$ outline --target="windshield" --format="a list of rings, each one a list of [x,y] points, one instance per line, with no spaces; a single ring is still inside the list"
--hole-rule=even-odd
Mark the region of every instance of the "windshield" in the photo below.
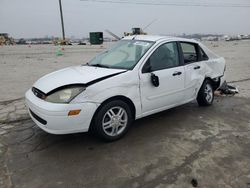
[[[88,65],[108,68],[125,69],[130,70],[134,68],[134,67],[138,62],[141,58],[154,43],[154,42],[145,41],[131,40],[121,40],[116,43],[113,47],[106,51],[98,55],[88,63]]]

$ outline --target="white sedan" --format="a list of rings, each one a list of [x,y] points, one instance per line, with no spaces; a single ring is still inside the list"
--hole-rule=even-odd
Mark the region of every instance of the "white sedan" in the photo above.
[[[26,102],[29,108],[30,115],[34,122],[41,128],[47,132],[54,134],[63,134],[92,131],[100,138],[111,141],[121,138],[128,130],[134,120],[168,109],[187,103],[196,99],[199,105],[204,106],[208,106],[212,104],[214,97],[214,91],[221,86],[224,81],[225,63],[224,58],[218,56],[212,52],[200,43],[194,40],[161,36],[138,35],[126,37],[118,42],[111,48],[98,55],[88,63],[83,65],[67,68],[48,74],[37,81],[26,93]]]

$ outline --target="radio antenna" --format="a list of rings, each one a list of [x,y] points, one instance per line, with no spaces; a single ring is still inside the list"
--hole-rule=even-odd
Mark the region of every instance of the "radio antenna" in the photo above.
[[[155,19],[153,20],[147,25],[143,28],[143,31],[154,23],[154,22],[158,20],[159,19]]]

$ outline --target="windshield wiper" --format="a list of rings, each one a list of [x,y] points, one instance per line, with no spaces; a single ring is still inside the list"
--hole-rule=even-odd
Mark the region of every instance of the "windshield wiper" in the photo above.
[[[98,67],[105,68],[109,68],[111,67],[106,65],[100,64],[90,64],[88,65]]]
[[[81,66],[89,66],[91,65],[87,62],[88,63],[81,64]]]

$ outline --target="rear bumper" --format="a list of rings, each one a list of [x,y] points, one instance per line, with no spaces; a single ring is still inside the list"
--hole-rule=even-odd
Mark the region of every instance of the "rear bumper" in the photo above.
[[[220,77],[220,84],[218,88],[219,89],[223,84],[226,80],[225,77],[225,75],[224,75]]]
[[[31,90],[28,90],[25,95],[26,99],[26,103],[29,109],[29,113],[32,119],[40,128],[49,133],[56,134],[66,134],[80,132],[87,132],[89,128],[92,118],[98,106],[98,105],[94,103],[90,103],[70,104],[57,104],[44,101],[35,96]],[[68,112],[71,110],[75,110],[80,109],[81,110],[80,114],[73,116],[68,116]]]

